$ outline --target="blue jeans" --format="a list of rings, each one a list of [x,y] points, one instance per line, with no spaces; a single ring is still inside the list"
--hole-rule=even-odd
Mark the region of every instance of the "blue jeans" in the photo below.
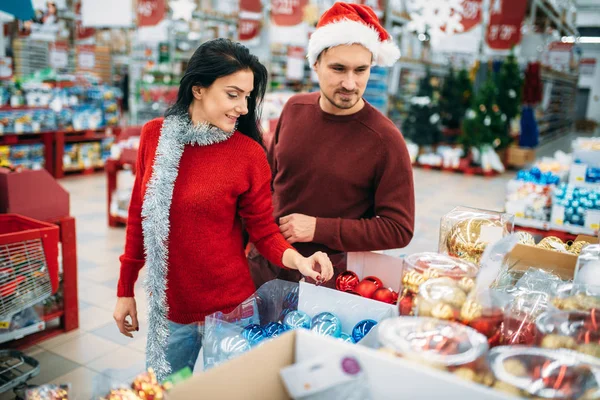
[[[175,373],[187,367],[193,372],[202,344],[204,329],[204,324],[192,323],[194,324],[179,324],[169,321],[169,336],[166,353],[166,357],[171,366],[172,373]]]

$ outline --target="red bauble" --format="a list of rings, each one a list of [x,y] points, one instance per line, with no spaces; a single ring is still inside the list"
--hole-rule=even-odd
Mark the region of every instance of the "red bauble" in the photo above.
[[[374,293],[378,288],[374,282],[369,280],[363,280],[358,284],[354,290],[360,295],[367,298],[371,298],[372,297]]]
[[[400,298],[398,302],[399,314],[403,316],[409,316],[413,315],[412,308],[413,310],[413,299],[414,295],[409,293],[407,293]]]
[[[492,347],[499,345],[502,331],[502,326],[504,319],[504,312],[500,309],[492,309],[484,311],[483,315],[471,321],[468,325],[487,337],[489,346]]]
[[[364,278],[363,281],[371,281],[375,284],[377,288],[383,288],[383,284],[381,280],[378,277],[374,276],[368,276]]]
[[[374,293],[372,297],[373,300],[375,300],[391,304],[393,304],[397,298],[397,295],[392,289],[388,288],[378,288]]]
[[[350,290],[353,291],[359,283],[359,278],[357,274],[352,271],[343,271],[336,279],[336,288],[341,291],[346,291]]]

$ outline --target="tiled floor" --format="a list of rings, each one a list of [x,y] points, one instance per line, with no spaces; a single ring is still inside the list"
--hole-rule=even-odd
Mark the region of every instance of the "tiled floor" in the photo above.
[[[112,383],[127,382],[144,368],[145,334],[148,328],[145,322],[147,305],[143,291],[138,289],[136,298],[142,327],[132,340],[119,333],[112,319],[112,313],[116,298],[115,290],[119,266],[118,258],[124,245],[125,232],[123,228],[108,228],[106,221],[106,182],[104,174],[69,178],[60,181],[71,194],[71,213],[77,220],[80,315],[80,327],[77,331],[57,337],[32,348],[27,351],[41,363],[41,374],[30,383],[36,384],[49,382],[72,384],[72,399],[87,400],[100,394],[105,394]],[[416,188],[417,214],[415,237],[412,243],[405,249],[391,252],[397,254],[437,249],[439,221],[443,214],[459,204],[497,210],[503,209],[505,184],[514,174],[509,173],[494,178],[468,177],[461,175],[415,169],[414,173]],[[546,153],[561,148],[568,152],[568,138],[562,142],[556,142],[546,149]],[[5,393],[0,400],[15,397]]]

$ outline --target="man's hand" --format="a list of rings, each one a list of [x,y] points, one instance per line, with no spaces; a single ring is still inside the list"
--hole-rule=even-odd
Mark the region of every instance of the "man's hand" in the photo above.
[[[316,226],[316,219],[317,218],[301,214],[292,214],[287,216],[281,217],[279,221],[280,225],[280,230],[287,241],[291,244],[301,242],[312,242],[314,238]]]

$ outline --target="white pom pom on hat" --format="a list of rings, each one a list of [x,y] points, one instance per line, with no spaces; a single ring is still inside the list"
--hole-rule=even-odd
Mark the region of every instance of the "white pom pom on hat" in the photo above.
[[[392,66],[400,57],[400,50],[392,40],[390,35],[381,25],[378,18],[372,9],[365,5],[337,2],[321,16],[316,29],[309,40],[307,57],[311,66],[315,63],[323,50],[340,45],[361,44],[373,54],[373,64],[381,66]]]

